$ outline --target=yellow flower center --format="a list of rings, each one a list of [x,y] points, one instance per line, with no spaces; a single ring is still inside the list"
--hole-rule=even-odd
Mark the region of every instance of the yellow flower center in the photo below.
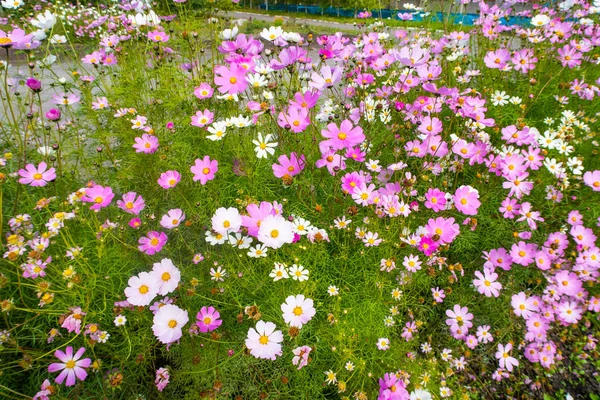
[[[265,345],[269,342],[269,340],[267,336],[265,335],[261,335],[263,336],[260,336],[259,340],[260,344]]]
[[[172,329],[176,327],[177,325],[177,321],[173,319],[168,322],[168,324],[169,328],[173,328]]]
[[[42,179],[42,174],[37,173],[33,175],[33,177],[35,180],[39,180]]]
[[[65,363],[65,367],[68,369],[72,369],[76,366],[76,362],[72,360],[70,360]]]
[[[276,238],[280,235],[279,234],[278,230],[272,230],[270,235],[272,238]]]
[[[209,174],[210,170],[209,168],[204,168],[202,171],[202,173],[206,175]]]
[[[298,316],[302,315],[303,311],[301,307],[298,306],[293,309],[293,311],[294,315]]]
[[[139,291],[141,294],[145,294],[148,293],[149,289],[147,285],[143,285],[139,287]]]
[[[171,276],[169,272],[165,272],[161,275],[161,279],[164,281],[169,281],[171,278]]]

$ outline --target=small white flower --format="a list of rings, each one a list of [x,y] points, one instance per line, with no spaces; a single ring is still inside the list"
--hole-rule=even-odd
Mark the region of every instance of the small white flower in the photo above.
[[[126,317],[122,315],[118,315],[115,319],[114,322],[115,326],[123,326],[126,324],[127,320],[127,318]]]
[[[302,282],[308,280],[309,275],[309,271],[305,269],[302,265],[293,264],[292,266],[289,270],[289,274],[291,275],[292,279]]]

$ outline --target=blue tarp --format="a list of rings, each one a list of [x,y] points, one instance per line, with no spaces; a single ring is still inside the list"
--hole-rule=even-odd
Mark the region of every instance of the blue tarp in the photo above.
[[[354,10],[335,7],[330,6],[326,8],[318,6],[302,5],[269,4],[269,10],[288,12],[296,12],[317,15],[324,15],[346,17],[355,17],[356,11]],[[468,26],[472,26],[479,17],[479,14],[469,13],[462,14],[460,13],[446,13],[438,12],[432,15],[428,15],[425,19],[430,18],[433,20],[442,22],[447,21],[451,23]],[[421,13],[416,13],[406,10],[377,9],[371,11],[373,18],[384,18],[382,19],[393,18],[399,20],[398,13],[412,13],[413,17],[412,21],[423,21],[424,18]],[[517,25],[524,26],[530,23],[530,18],[513,16],[508,19],[502,17],[501,22],[504,25]],[[259,8],[266,10],[266,4],[261,4]]]

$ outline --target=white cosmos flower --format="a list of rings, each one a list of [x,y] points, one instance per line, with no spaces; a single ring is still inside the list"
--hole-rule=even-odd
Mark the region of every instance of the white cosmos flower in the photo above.
[[[267,134],[264,138],[260,132],[258,134],[257,140],[253,140],[252,143],[256,146],[254,150],[255,150],[257,158],[266,158],[270,155],[273,155],[278,144],[278,142],[271,142],[272,138],[272,134]]]
[[[258,240],[268,247],[276,249],[281,247],[284,243],[292,243],[294,236],[292,224],[280,215],[268,215],[261,223],[257,236]]]
[[[254,357],[259,358],[275,360],[277,356],[282,356],[282,349],[281,342],[283,342],[283,335],[281,331],[276,331],[276,325],[271,322],[265,322],[261,320],[256,323],[256,328],[250,328],[245,341],[246,346]]]
[[[42,14],[38,14],[35,18],[31,20],[31,24],[35,27],[42,30],[50,30],[55,24],[57,20],[55,15],[51,11],[47,10]]]
[[[315,314],[316,311],[313,305],[313,300],[308,298],[301,294],[294,296],[292,295],[287,297],[285,301],[281,306],[284,321],[292,327],[302,328],[303,325],[310,321]]]

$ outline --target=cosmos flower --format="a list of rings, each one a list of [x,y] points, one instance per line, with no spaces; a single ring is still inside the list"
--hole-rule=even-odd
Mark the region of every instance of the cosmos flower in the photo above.
[[[222,320],[220,318],[220,314],[214,307],[210,306],[209,307],[203,306],[196,316],[196,324],[199,328],[201,332],[211,332],[218,328],[222,324]]]
[[[60,360],[60,363],[53,363],[48,366],[48,372],[53,373],[53,372],[62,371],[55,379],[55,383],[62,384],[66,379],[65,386],[74,386],[77,380],[85,380],[87,376],[86,370],[91,364],[91,359],[88,358],[82,359],[81,358],[86,349],[82,347],[75,353],[73,353],[73,346],[67,346],[64,352],[60,350],[55,351],[54,356]]]
[[[24,184],[28,184],[31,186],[44,186],[48,183],[56,179],[55,168],[47,168],[47,164],[41,161],[37,168],[32,164],[26,164],[25,169],[21,169],[18,171],[20,178],[18,183]]]
[[[283,335],[281,331],[276,330],[276,325],[271,322],[265,322],[261,320],[257,322],[257,323],[255,328],[249,328],[245,343],[246,346],[254,357],[273,360],[282,355],[282,349],[281,342],[283,342]]]
[[[172,304],[168,304],[159,308],[158,312],[154,316],[152,329],[154,334],[161,343],[168,344],[172,343],[180,339],[182,335],[182,327],[188,323],[189,319],[188,312]]]
[[[310,321],[316,312],[313,306],[313,300],[308,298],[301,294],[294,296],[288,296],[285,301],[281,306],[284,321],[289,325],[293,327],[302,328],[303,325]]]

